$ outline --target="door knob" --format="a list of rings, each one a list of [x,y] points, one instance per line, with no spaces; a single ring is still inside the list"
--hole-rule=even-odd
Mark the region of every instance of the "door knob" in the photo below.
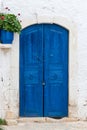
[[[42,85],[45,86],[45,82],[42,82]]]

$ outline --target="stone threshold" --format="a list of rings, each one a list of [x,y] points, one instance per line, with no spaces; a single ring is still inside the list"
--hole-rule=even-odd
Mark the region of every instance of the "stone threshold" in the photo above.
[[[64,118],[58,119],[46,117],[40,117],[36,118],[30,117],[32,118],[25,118],[11,119],[6,119],[8,125],[18,125],[32,123],[52,123],[65,122],[76,122],[80,120],[76,118]]]

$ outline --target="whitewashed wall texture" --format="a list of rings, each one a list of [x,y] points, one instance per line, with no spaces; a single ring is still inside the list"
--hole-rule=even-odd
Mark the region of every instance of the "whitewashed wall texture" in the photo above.
[[[70,31],[70,37],[69,42],[70,40],[69,47],[70,57],[69,61],[70,65],[69,72],[70,75],[69,80],[70,78],[69,87],[69,117],[76,118],[84,120],[87,120],[87,0],[84,0],[84,2],[80,0],[72,0],[74,1],[68,0],[25,0],[27,1],[21,0],[3,0],[3,6],[5,7],[9,7],[11,11],[11,12],[16,14],[20,13],[21,15],[22,24],[23,28],[27,26],[31,25],[34,23],[40,23],[45,22],[52,23],[56,21],[56,23],[65,27],[69,29]],[[15,34],[15,36],[13,44],[11,48],[6,48],[2,49],[0,46],[0,117],[3,118],[8,118],[15,119],[19,117],[19,38],[17,34]],[[0,7],[1,9],[1,5],[0,3]]]

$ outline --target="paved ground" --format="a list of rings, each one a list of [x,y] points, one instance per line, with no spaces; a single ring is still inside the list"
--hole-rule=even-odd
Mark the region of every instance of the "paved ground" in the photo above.
[[[41,121],[37,122],[28,122],[28,121],[24,123],[23,122],[19,122],[17,125],[9,126],[3,126],[5,130],[87,130],[87,121],[82,122],[84,121],[55,121],[57,122],[53,121],[54,122],[49,121],[45,122],[47,121],[43,122],[44,121],[40,122]]]

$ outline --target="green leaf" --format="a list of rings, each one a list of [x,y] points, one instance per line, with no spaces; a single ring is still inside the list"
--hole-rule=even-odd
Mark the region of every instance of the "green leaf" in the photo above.
[[[15,32],[20,33],[20,32],[22,28],[22,27],[19,20],[18,19],[14,14],[0,14],[0,17],[1,18],[1,16],[4,16],[6,18],[3,20],[0,19],[0,26],[0,28],[5,30]]]

